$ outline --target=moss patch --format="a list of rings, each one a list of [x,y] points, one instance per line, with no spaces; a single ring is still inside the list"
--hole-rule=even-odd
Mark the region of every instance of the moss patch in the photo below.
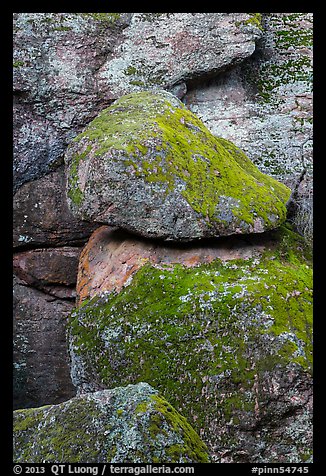
[[[246,20],[236,23],[239,25],[251,25],[255,26],[261,30],[263,30],[262,21],[262,14],[260,13],[249,13],[249,18]]]
[[[141,381],[147,381],[160,390],[167,399],[192,422],[197,431],[204,428],[207,436],[211,421],[240,423],[255,414],[256,398],[262,403],[266,397],[262,390],[258,397],[254,391],[257,379],[261,383],[266,376],[293,367],[309,373],[312,365],[312,279],[311,265],[301,238],[286,227],[274,234],[278,249],[266,251],[260,258],[222,262],[218,260],[191,269],[180,265],[155,267],[147,264],[137,272],[131,284],[118,294],[92,300],[71,315],[70,324],[74,352],[84,360],[86,372],[95,372],[105,385],[113,386]]]

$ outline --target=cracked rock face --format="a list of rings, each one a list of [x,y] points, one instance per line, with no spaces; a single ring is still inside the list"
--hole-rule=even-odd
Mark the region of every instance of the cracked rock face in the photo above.
[[[14,277],[13,315],[14,319],[13,326],[14,341],[13,362],[14,366],[13,375],[13,400],[14,408],[23,408],[44,405],[51,403],[59,403],[75,395],[75,389],[71,381],[66,338],[66,321],[73,308],[73,303],[45,293],[26,285],[24,281]]]
[[[39,179],[24,184],[15,194],[13,200],[13,247],[18,248],[52,246],[74,245],[84,243],[96,227],[96,225],[81,221],[76,219],[68,208],[65,192],[65,170],[60,166],[57,170]]]
[[[185,463],[210,462],[206,446],[185,419],[151,386],[143,382],[136,384],[82,395],[60,404],[14,412],[14,462],[50,463],[61,463],[66,460],[72,463]]]
[[[278,227],[286,217],[286,204],[291,192],[286,186],[263,174],[252,164],[242,151],[229,142],[213,136],[198,118],[193,114],[173,95],[165,91],[135,93],[124,96],[104,111],[75,138],[67,149],[65,160],[68,167],[67,194],[70,208],[77,218],[117,226],[143,236],[184,241],[243,233],[257,233]]]
[[[214,135],[223,137],[233,142],[244,151],[260,170],[283,182],[293,190],[297,186],[302,170],[306,171],[305,181],[307,186],[301,189],[298,198],[299,212],[306,211],[306,222],[312,217],[313,133],[313,13],[270,13],[263,15],[263,34],[252,56],[239,65],[209,80],[198,83],[188,91],[183,101],[209,128]],[[306,235],[303,225],[297,219],[298,229]]]
[[[192,79],[216,74],[221,71],[242,61],[253,53],[255,49],[255,41],[260,38],[262,33],[258,22],[254,22],[251,14],[239,13],[134,13],[129,28],[125,29],[122,36],[122,43],[116,43],[112,56],[103,64],[98,73],[100,88],[109,85],[110,91],[114,98],[133,91],[139,91],[145,88],[169,88]]]

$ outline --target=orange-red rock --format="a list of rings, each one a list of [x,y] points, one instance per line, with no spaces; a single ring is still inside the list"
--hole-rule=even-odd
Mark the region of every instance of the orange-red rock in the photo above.
[[[85,299],[104,292],[120,291],[123,286],[127,284],[137,270],[148,261],[156,265],[178,263],[188,267],[210,262],[215,259],[228,260],[240,258],[249,258],[260,252],[267,246],[272,245],[272,239],[255,235],[244,237],[234,236],[212,240],[205,240],[195,243],[172,243],[151,240],[132,235],[126,232],[105,226],[96,229],[81,253],[79,264],[77,282],[77,303],[81,303]]]

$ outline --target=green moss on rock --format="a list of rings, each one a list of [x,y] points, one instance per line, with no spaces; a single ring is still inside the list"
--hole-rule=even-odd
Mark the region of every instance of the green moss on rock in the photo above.
[[[98,13],[81,13],[80,15],[84,16],[86,18],[90,18],[96,21],[109,24],[112,24],[116,22],[120,19],[121,15],[121,13],[102,13],[96,12]]]
[[[62,404],[33,409],[14,411],[14,461],[39,463],[43,462],[62,463],[66,462],[75,463],[112,462],[128,463],[167,462],[209,462],[207,448],[184,418],[162,397],[146,383],[139,383],[138,385],[88,394],[70,400]]]
[[[262,19],[262,14],[260,13],[248,13],[249,17],[249,18],[241,22],[236,23],[239,25],[252,25],[260,29],[261,30],[263,30]]]
[[[275,233],[276,249],[268,250],[260,257],[244,260],[218,261],[192,268],[180,266],[154,266],[147,264],[136,273],[131,284],[118,294],[113,294],[92,300],[72,314],[70,323],[73,355],[82,360],[84,376],[76,384],[82,386],[90,384],[95,375],[103,384],[109,386],[145,381],[158,388],[167,399],[191,421],[197,431],[204,435],[204,440],[211,448],[231,445],[232,431],[240,425],[251,427],[253,421],[264,417],[264,413],[273,412],[273,405],[266,405],[271,396],[265,382],[292,371],[307,376],[312,370],[312,278],[311,265],[300,237],[286,227]],[[219,431],[225,425],[234,425],[229,438],[224,441]],[[257,418],[257,404],[261,413]],[[290,395],[291,389],[283,392]]]

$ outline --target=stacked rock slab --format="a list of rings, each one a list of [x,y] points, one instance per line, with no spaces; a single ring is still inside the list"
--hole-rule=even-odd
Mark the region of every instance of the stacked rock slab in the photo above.
[[[80,396],[58,405],[51,405],[23,410],[14,411],[14,462],[33,463],[108,463],[145,463],[149,462],[170,463],[182,463],[209,462],[207,448],[186,420],[155,390],[146,383],[139,384]]]
[[[164,91],[151,92],[147,91],[123,96],[91,122],[72,142],[67,150],[65,158],[69,170],[68,183],[68,202],[73,213],[80,219],[113,225],[147,237],[159,237],[167,240],[184,241],[242,233],[261,232],[278,227],[286,217],[286,204],[291,191],[284,185],[261,173],[239,149],[226,140],[214,137],[198,118],[192,113],[173,95]]]
[[[197,242],[185,243],[166,242],[157,240],[151,240],[130,234],[121,230],[106,226],[102,226],[94,232],[85,246],[80,257],[76,290],[78,306],[85,300],[105,293],[120,292],[122,288],[130,283],[135,273],[146,263],[161,266],[173,266],[177,264],[187,267],[194,267],[206,263],[210,263],[217,258],[223,261],[239,259],[247,259],[259,255],[267,246],[272,247],[275,242],[271,236],[267,237],[260,234],[248,236],[242,236],[236,235],[215,240],[206,240]]]
[[[38,178],[57,167],[62,160],[66,146],[82,127],[97,115],[99,111],[124,94],[150,88],[177,88],[184,93],[187,88],[185,82],[215,74],[248,58],[255,51],[255,42],[263,33],[251,20],[253,14],[245,13],[35,13],[20,13],[13,14],[14,42],[13,60],[14,116],[14,174],[15,190],[24,183]]]
[[[62,402],[75,394],[68,377],[64,333],[65,317],[73,303],[77,250],[67,248],[82,244],[94,229],[104,223],[125,229],[112,231],[104,226],[94,233],[81,256],[77,289],[80,308],[70,317],[71,376],[80,393],[134,383],[138,385],[86,394],[59,405],[15,412],[17,461],[90,462],[208,462],[206,449],[178,413],[148,385],[136,382],[147,380],[187,416],[206,441],[215,462],[311,462],[311,264],[298,237],[286,229],[268,233],[284,223],[290,190],[262,173],[229,141],[213,137],[200,121],[174,96],[157,88],[169,89],[194,108],[191,88],[218,73],[217,102],[212,115],[205,117],[205,88],[194,109],[214,133],[227,121],[227,133],[220,134],[246,150],[261,170],[283,179],[289,165],[292,172],[305,166],[310,154],[310,117],[305,118],[306,100],[291,83],[309,76],[309,62],[295,57],[294,48],[304,55],[309,38],[291,26],[293,19],[301,26],[303,13],[283,17],[291,36],[282,27],[279,15],[243,14],[141,14],[22,14],[15,14],[14,90],[15,94],[15,191],[15,218],[14,245],[19,251],[15,256],[16,286],[16,384],[20,407]],[[257,118],[241,127],[232,99],[251,117],[256,108],[251,97],[241,98],[233,81],[240,72],[241,87],[251,78],[250,70],[259,71],[256,88],[267,87],[261,50],[248,62],[265,27],[263,53],[270,57],[274,87],[287,97],[286,105],[275,104],[275,124],[267,119],[266,103],[258,106]],[[276,51],[265,24],[275,26],[281,64],[275,66]],[[68,211],[64,189],[66,170],[61,166],[66,145],[75,137],[66,154],[68,169]],[[119,99],[80,132],[104,107],[123,94],[139,92]],[[187,246],[183,242],[224,236],[211,243],[205,241]],[[76,434],[76,422],[80,423],[85,439]],[[63,270],[72,260],[75,265],[67,274]],[[245,239],[253,231],[263,237]],[[298,66],[299,77],[291,78]],[[132,238],[125,230],[141,236]],[[54,378],[49,367],[57,368]],[[38,245],[41,250],[27,250]]]

